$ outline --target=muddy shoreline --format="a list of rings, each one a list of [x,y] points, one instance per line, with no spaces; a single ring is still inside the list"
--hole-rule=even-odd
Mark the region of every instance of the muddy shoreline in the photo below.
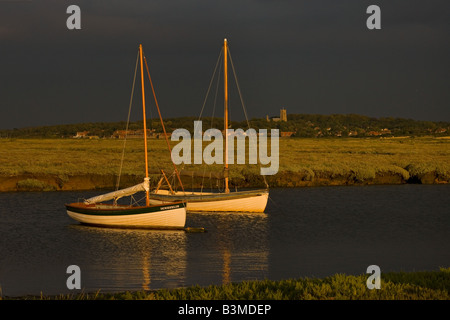
[[[272,176],[266,176],[265,180],[259,175],[250,175],[243,178],[235,178],[230,181],[230,189],[239,188],[262,188],[266,187],[266,181],[269,187],[305,187],[328,186],[361,185],[390,185],[413,184],[446,184],[450,182],[450,178],[440,175],[434,171],[425,173],[418,175],[410,175],[407,180],[402,174],[390,172],[378,172],[372,177],[362,179],[351,172],[346,174],[338,175],[334,173],[320,172],[312,173],[284,171]],[[0,192],[35,191],[61,191],[104,190],[115,188],[117,177],[113,175],[89,174],[65,175],[35,174],[31,174],[8,175],[0,175]],[[121,177],[121,187],[127,187],[142,182],[142,177],[137,175],[125,175]],[[185,184],[185,188],[200,188],[202,181],[198,180],[194,181],[190,180]],[[204,187],[209,189],[210,183],[204,185]]]

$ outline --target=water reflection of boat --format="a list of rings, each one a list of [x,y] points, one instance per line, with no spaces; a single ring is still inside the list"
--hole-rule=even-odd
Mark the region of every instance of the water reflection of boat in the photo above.
[[[99,288],[103,292],[109,291],[114,292],[130,290],[145,290],[158,289],[162,287],[179,287],[184,285],[186,280],[187,258],[187,233],[182,230],[149,230],[139,229],[105,228],[79,224],[69,225],[69,229],[79,232],[82,236],[86,246],[93,252],[101,251],[102,255],[90,255],[79,262],[80,266],[84,265],[83,270],[85,283],[89,283],[87,290],[96,292]]]
[[[187,233],[182,230],[156,230],[104,228],[75,224],[68,226],[81,233],[84,245],[92,252],[102,252],[98,255],[79,256],[80,266],[84,265],[85,275],[89,275],[90,279],[83,278],[93,291],[99,288],[103,291],[148,290],[163,288],[174,288],[193,285],[227,284],[236,281],[263,279],[268,277],[269,265],[268,214],[237,213],[192,213],[190,217],[191,223],[205,225],[209,232],[200,235]]]
[[[267,278],[268,274],[269,259],[268,226],[268,215],[263,213],[257,215],[246,212],[221,212],[218,216],[217,211],[213,213],[190,213],[190,219],[194,222],[204,224],[210,232],[206,242],[196,243],[194,238],[188,238],[191,246],[196,247],[195,253],[195,257],[188,254],[188,266],[190,270],[202,270],[200,278],[197,276],[198,283],[206,284],[215,283],[226,284],[236,281],[262,279]],[[215,232],[217,230],[221,232]]]

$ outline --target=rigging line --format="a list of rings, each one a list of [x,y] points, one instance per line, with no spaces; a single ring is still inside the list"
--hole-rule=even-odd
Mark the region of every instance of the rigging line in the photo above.
[[[135,83],[138,65],[139,57],[139,50],[138,52],[136,62],[134,75],[130,100],[128,114],[127,122],[126,126],[124,142],[121,159],[120,167],[118,176],[116,184],[116,191],[119,189],[121,173],[122,172],[124,157],[126,143],[130,119],[131,110],[133,97],[134,93]]]
[[[247,114],[241,91],[240,88],[237,77],[237,74],[235,70],[234,64],[232,60],[231,53],[228,47],[228,52],[230,60],[230,63],[232,67],[233,73],[235,80],[236,85],[238,90],[239,95],[243,109],[246,120],[248,127],[248,129],[250,129],[250,125]],[[264,182],[266,186],[267,189],[269,186],[266,180],[264,174],[263,176]],[[261,163],[259,163],[259,166],[261,166]]]
[[[215,75],[216,72],[223,52],[223,47],[222,49],[217,60],[216,65],[214,69],[214,71],[209,84],[208,88],[203,104],[202,108],[200,112],[199,119],[197,120],[200,120],[209,94]],[[194,133],[195,131],[196,127],[195,129],[194,127]]]
[[[270,200],[273,205],[278,209],[282,212],[280,213],[285,213],[286,211],[286,207],[281,205],[270,196],[268,196],[268,200]]]
[[[235,80],[239,95],[243,109],[246,119],[248,127],[250,130],[250,126],[246,110],[241,92],[240,88],[238,83],[237,76],[234,66],[229,48],[228,49],[228,53],[230,60],[230,64],[231,64]]]
[[[169,153],[171,156],[171,150],[170,143],[169,143],[166,131],[161,114],[153,84],[151,78],[146,58],[144,55],[144,59],[149,81],[151,85],[152,90],[155,102],[155,104],[157,108],[160,119],[164,134],[166,142],[168,147]],[[173,166],[179,182],[183,191],[184,191],[184,188],[176,166],[174,162],[172,161]]]
[[[221,76],[221,69],[219,69],[219,73],[217,79],[218,79],[217,81],[215,95],[213,107],[213,110],[211,118],[211,128],[213,128],[213,121],[215,113],[215,109],[216,107],[218,94],[220,81],[219,80]]]

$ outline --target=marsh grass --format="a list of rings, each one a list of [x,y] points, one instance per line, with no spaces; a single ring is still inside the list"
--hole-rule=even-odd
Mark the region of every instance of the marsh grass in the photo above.
[[[397,272],[385,273],[381,275],[381,289],[375,290],[369,290],[366,284],[369,274],[353,276],[354,275],[337,274],[322,279],[310,278],[291,279],[275,281],[270,280],[250,281],[220,285],[200,286],[193,286],[185,288],[113,293],[100,293],[100,291],[90,294],[85,293],[53,296],[23,297],[19,299],[58,300],[450,300],[450,269],[442,268],[438,271],[410,272]]]
[[[26,180],[21,180],[17,183],[17,187],[19,191],[55,191],[56,187],[45,182],[35,179],[24,179]]]
[[[394,174],[400,176],[404,181],[414,177],[419,180],[431,172],[442,181],[450,181],[450,139],[427,138],[372,139],[352,138],[296,138],[280,139],[279,160],[279,174],[293,172],[304,176],[305,181],[324,178],[329,179],[344,177],[361,182],[368,181],[381,174]],[[44,174],[60,176],[63,182],[73,175],[93,174],[102,175],[117,175],[119,171],[123,145],[123,140],[105,139],[0,139],[0,175]],[[126,145],[122,174],[144,175],[144,162],[143,141],[130,139]],[[155,170],[164,169],[167,173],[173,170],[170,156],[165,141],[161,139],[149,140],[149,168]],[[231,179],[241,180],[250,178],[261,179],[258,165],[238,165],[229,166]],[[179,169],[218,171],[222,170],[222,165],[203,165],[186,164],[179,166]],[[179,142],[171,142],[172,148]],[[248,160],[248,148],[245,154]]]

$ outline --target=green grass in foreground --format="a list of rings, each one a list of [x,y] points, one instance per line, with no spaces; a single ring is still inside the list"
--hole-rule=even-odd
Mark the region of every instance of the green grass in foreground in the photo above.
[[[412,272],[394,272],[381,274],[381,289],[368,290],[366,284],[369,274],[355,276],[339,274],[321,279],[305,278],[274,281],[269,280],[255,281],[249,281],[220,285],[213,285],[204,287],[196,286],[186,288],[114,293],[85,293],[69,295],[30,297],[26,299],[57,300],[450,300],[450,268],[442,268],[438,271]]]

